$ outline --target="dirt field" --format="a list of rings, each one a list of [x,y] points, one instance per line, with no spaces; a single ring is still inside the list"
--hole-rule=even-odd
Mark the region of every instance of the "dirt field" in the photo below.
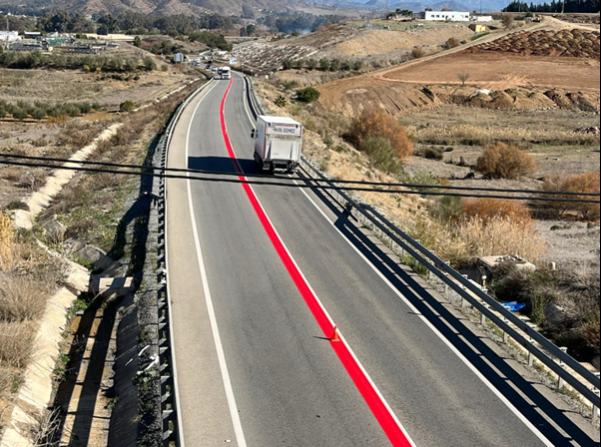
[[[21,101],[99,102],[103,106],[110,109],[117,108],[123,101],[130,100],[137,104],[142,104],[153,100],[179,87],[185,81],[199,76],[198,74],[176,66],[171,66],[169,72],[156,71],[152,72],[140,72],[130,75],[115,76],[108,73],[95,74],[78,71],[18,70],[0,70],[0,100],[4,100],[14,103]]]
[[[519,87],[533,88],[531,87],[569,89],[577,85],[580,90],[600,91],[599,70],[600,65],[598,61],[552,57],[524,56],[506,53],[477,54],[459,53],[434,60],[389,72],[382,79],[394,82],[447,85],[451,84],[462,85],[458,77],[460,73],[469,73],[470,77],[467,83],[476,88],[494,90],[503,90]]]

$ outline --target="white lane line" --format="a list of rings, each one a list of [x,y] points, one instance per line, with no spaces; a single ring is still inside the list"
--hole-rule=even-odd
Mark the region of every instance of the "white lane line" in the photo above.
[[[239,447],[247,447],[233,388],[226,359],[223,345],[220,334],[217,320],[210,289],[199,236],[198,228],[192,196],[191,181],[189,178],[187,182],[189,205],[196,248],[207,308],[212,330],[220,368],[229,408],[238,446]],[[189,124],[186,145],[186,163],[189,159],[189,144],[192,125],[195,117],[202,102],[201,100],[195,109]],[[186,175],[190,178],[190,172]],[[210,90],[205,97],[206,98],[210,92]]]
[[[451,350],[491,391],[535,434],[547,447],[554,447],[554,444],[549,441],[509,400],[472,364],[436,327],[423,315],[417,309],[375,266],[334,224],[327,215],[309,195],[303,188],[299,188],[301,191],[310,202],[335,230],[388,286],[401,299]],[[293,180],[295,184],[300,185],[297,181]]]
[[[177,421],[180,432],[178,436],[180,443],[180,447],[185,447],[185,437],[183,431],[183,414],[181,408],[181,395],[179,391],[178,370],[175,352],[175,339],[172,330],[171,333],[171,346],[174,352],[171,359],[173,364],[172,364],[174,391],[177,397],[176,402]],[[167,300],[172,298],[171,290],[169,262],[169,218],[168,220],[169,212],[168,188],[166,182],[165,195],[165,217],[166,221],[165,242],[165,265],[167,273],[166,277],[168,294],[167,295]],[[169,311],[169,322],[170,328],[174,328],[173,313]],[[167,148],[165,167],[169,167],[170,147]],[[205,96],[214,88],[214,83],[204,92]],[[200,101],[201,102],[204,100],[204,96]]]

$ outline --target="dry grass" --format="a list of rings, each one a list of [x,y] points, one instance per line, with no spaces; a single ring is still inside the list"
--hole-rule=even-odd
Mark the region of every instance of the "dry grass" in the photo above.
[[[6,275],[0,277],[0,321],[13,322],[35,321],[43,315],[47,298],[50,291],[48,285],[43,281],[36,278],[32,278],[33,275],[24,276]]]
[[[486,145],[496,142],[504,142],[508,144],[522,144],[526,142],[533,144],[560,145],[582,145],[591,146],[599,144],[599,136],[583,134],[569,130],[561,129],[543,129],[535,130],[516,127],[498,128],[485,128],[472,125],[464,124],[444,128],[432,127],[417,131],[418,140],[423,143],[430,144],[451,145],[455,144],[468,145]]]
[[[10,218],[4,214],[0,214],[0,271],[12,271],[15,265],[17,256],[17,248],[15,235]]]
[[[26,367],[33,351],[33,343],[35,336],[35,326],[31,323],[23,323],[19,324],[13,323],[9,323],[0,321],[0,365],[21,369]]]
[[[467,199],[463,201],[463,211],[468,218],[477,218],[482,220],[486,223],[490,222],[498,218],[509,219],[526,227],[534,225],[529,208],[521,202],[509,200],[491,199],[482,199]]]
[[[515,255],[525,258],[532,262],[539,262],[544,256],[546,252],[546,244],[537,232],[526,226],[509,218],[498,217],[488,221],[480,218],[470,218],[451,225],[432,219],[420,219],[417,224],[413,235],[422,241],[427,247],[432,249],[443,259],[458,267],[462,267],[472,264],[477,257],[499,255]]]

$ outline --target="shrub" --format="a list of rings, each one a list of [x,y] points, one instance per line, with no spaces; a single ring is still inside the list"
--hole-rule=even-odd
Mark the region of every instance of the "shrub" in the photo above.
[[[446,45],[445,45],[447,49],[451,49],[459,47],[461,44],[459,40],[455,37],[452,37],[447,40]]]
[[[563,175],[550,176],[545,178],[542,188],[545,191],[557,191],[577,193],[600,193],[600,170],[595,171],[573,176]],[[546,202],[545,205],[548,209],[558,212],[563,215],[571,213],[584,220],[590,220],[599,219],[600,215],[600,204],[595,204],[564,202]],[[582,196],[559,195],[553,198],[563,198],[572,199],[576,198],[589,199],[593,199],[592,197]]]
[[[31,114],[32,118],[38,121],[40,121],[46,118],[47,115],[45,110],[40,108],[35,108],[32,112]]]
[[[321,59],[319,62],[319,69],[322,71],[330,71],[331,67],[331,64],[329,60],[327,59]]]
[[[379,109],[377,110],[367,110],[359,117],[354,119],[346,138],[356,147],[360,149],[364,142],[371,138],[383,138],[388,140],[397,157],[401,162],[413,153],[413,144],[407,134],[405,127],[400,124],[394,117]]]
[[[501,179],[510,179],[514,180],[526,175],[536,172],[536,165],[533,157],[515,146],[510,146],[504,143],[497,143],[496,145],[488,147],[483,154],[477,161],[475,168],[476,171],[481,173],[488,178]]]
[[[368,156],[372,165],[376,168],[384,172],[392,174],[399,174],[403,170],[398,158],[388,139],[379,137],[372,137],[363,142],[360,148],[360,150]]]
[[[156,63],[152,57],[148,56],[146,56],[143,61],[145,69],[149,71],[153,71],[156,70],[157,66]]]
[[[120,106],[120,111],[123,112],[130,112],[134,110],[135,108],[135,104],[131,101],[124,101]]]
[[[469,218],[476,218],[481,219],[485,224],[498,218],[507,219],[526,226],[530,226],[533,222],[528,207],[517,201],[496,199],[481,198],[477,199],[466,199],[463,203],[463,208],[465,215]]]
[[[320,98],[321,94],[318,90],[312,87],[308,87],[304,89],[302,89],[297,91],[297,95],[299,100],[306,103],[311,103],[316,101]]]
[[[411,54],[414,59],[418,59],[423,58],[426,54],[424,49],[420,46],[421,47],[416,47],[412,49]]]
[[[278,107],[283,108],[287,105],[287,99],[285,96],[281,95],[276,99],[275,103]]]
[[[430,147],[423,150],[423,157],[427,159],[440,161],[443,160],[444,156],[444,150],[440,148]]]
[[[23,121],[28,118],[28,114],[26,110],[17,107],[13,109],[12,114],[13,118],[19,121]]]

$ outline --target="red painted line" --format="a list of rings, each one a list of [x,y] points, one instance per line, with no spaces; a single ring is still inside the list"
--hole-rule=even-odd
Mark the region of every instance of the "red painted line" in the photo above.
[[[345,341],[331,343],[333,349],[387,436],[394,447],[413,447],[408,437],[353,355]],[[326,312],[305,279],[278,235],[266,214],[251,186],[243,183],[244,190],[275,249],[324,334],[328,338],[332,337],[334,328]],[[225,115],[225,104],[234,81],[232,78],[221,103],[221,126],[227,150],[233,162],[240,179],[245,180],[244,174],[232,146],[227,129]]]

